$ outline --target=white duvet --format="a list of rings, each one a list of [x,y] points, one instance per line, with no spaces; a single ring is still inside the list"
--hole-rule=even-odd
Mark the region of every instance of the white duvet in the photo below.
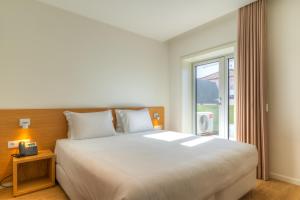
[[[73,140],[63,139],[57,141],[55,150],[57,157],[57,163],[62,167],[73,186],[82,197],[81,198],[89,200],[103,199],[104,200],[199,200],[204,199],[217,192],[225,188],[255,168],[257,164],[257,152],[255,146],[219,139],[215,139],[174,132],[148,132],[101,138],[81,140]]]

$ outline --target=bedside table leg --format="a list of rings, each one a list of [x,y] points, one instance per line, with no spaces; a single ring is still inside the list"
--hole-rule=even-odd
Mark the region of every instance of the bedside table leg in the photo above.
[[[51,162],[50,165],[49,169],[50,171],[50,175],[53,185],[55,184],[55,158],[53,157],[50,162]]]
[[[13,196],[16,196],[17,195],[18,187],[18,180],[17,182],[18,178],[18,168],[17,163],[13,162]]]

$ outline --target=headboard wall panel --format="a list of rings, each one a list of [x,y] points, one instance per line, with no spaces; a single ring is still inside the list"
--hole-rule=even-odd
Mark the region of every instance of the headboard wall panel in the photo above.
[[[17,153],[17,149],[7,149],[7,142],[12,140],[27,139],[31,139],[37,142],[39,149],[49,149],[54,150],[56,139],[67,138],[67,123],[65,118],[63,112],[67,110],[75,112],[92,112],[103,111],[111,109],[113,111],[114,123],[116,125],[116,119],[114,110],[116,108],[79,108],[73,109],[64,108],[60,109],[10,109],[0,110],[0,179],[12,173],[12,159],[10,155],[14,153]],[[164,127],[164,107],[148,107],[152,119],[155,112],[159,113],[160,117],[158,124]],[[19,118],[31,118],[31,124],[29,129],[23,129],[19,127]],[[120,109],[132,109],[135,110],[144,108],[142,107],[129,107]]]

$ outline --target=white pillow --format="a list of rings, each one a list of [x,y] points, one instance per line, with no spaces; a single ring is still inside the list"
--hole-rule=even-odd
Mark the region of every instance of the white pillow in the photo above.
[[[125,133],[130,133],[143,131],[152,130],[153,128],[152,120],[151,119],[148,109],[144,109],[140,110],[121,110],[121,116],[120,114],[122,126]]]
[[[113,125],[113,120],[111,110],[107,111],[101,112],[81,113],[77,113],[68,111],[66,111],[64,113],[68,122],[68,138],[71,139],[80,139],[95,138],[100,137],[111,136],[115,134],[115,131]]]

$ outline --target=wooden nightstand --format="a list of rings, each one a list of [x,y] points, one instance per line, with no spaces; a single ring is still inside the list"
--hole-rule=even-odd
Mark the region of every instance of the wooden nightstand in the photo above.
[[[52,151],[48,150],[38,151],[38,155],[31,156],[18,158],[13,157],[13,196],[17,196],[35,191],[50,187],[55,185],[55,155]]]

